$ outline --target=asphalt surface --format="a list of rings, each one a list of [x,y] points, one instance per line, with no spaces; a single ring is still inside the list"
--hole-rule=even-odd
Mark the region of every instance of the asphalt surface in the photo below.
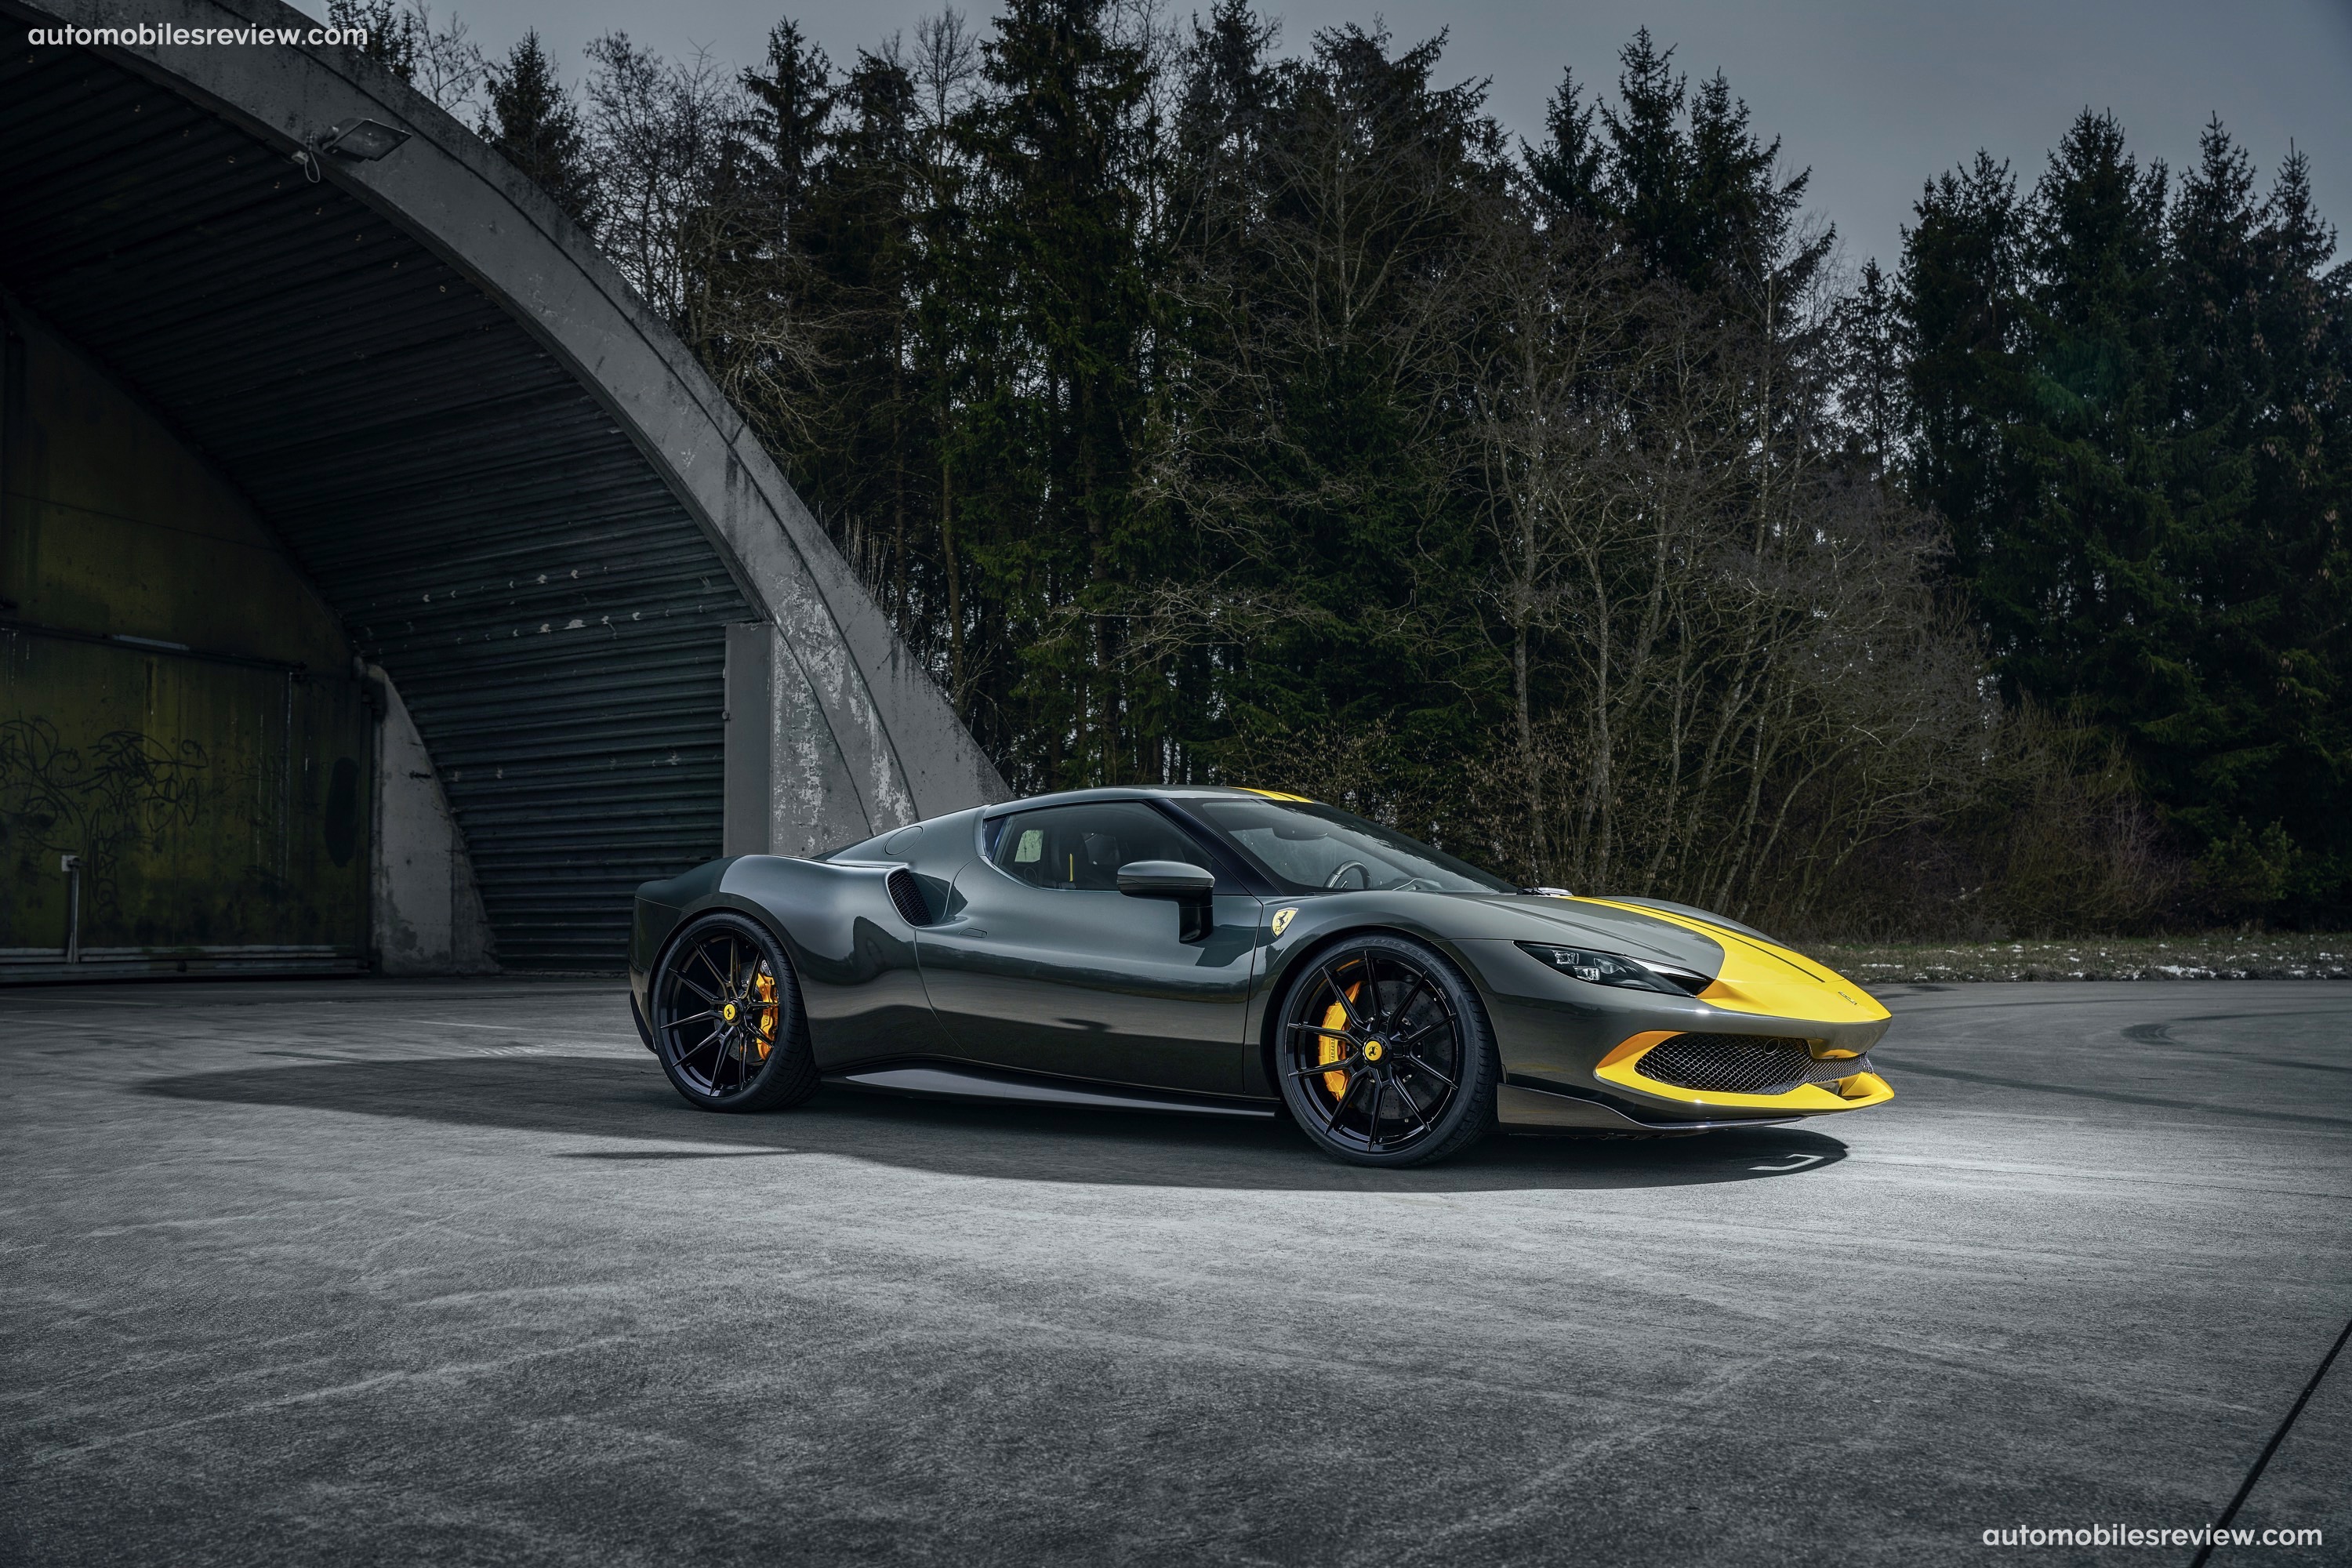
[[[608,982],[171,984],[0,994],[0,1560],[30,1563],[1984,1563],[1986,1528],[2200,1525],[2228,1500],[2352,1311],[2352,994],[2343,983],[2059,984],[1897,989],[1883,1063],[1896,1101],[1807,1127],[1668,1141],[1507,1138],[1437,1170],[1372,1173],[1326,1163],[1285,1127],[924,1105],[828,1089],[803,1110],[746,1119],[696,1113],[670,1092]],[[2322,1550],[2221,1552],[2216,1562],[2344,1561],[2352,1554],[2352,1353],[2347,1353],[2280,1447],[2239,1523],[2325,1529]],[[2055,1552],[2031,1560],[2187,1562],[2189,1552]]]

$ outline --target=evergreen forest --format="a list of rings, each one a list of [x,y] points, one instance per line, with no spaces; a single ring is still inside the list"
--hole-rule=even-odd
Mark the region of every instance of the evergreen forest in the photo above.
[[[1245,0],[1182,16],[1149,0],[1011,0],[983,26],[950,11],[837,63],[782,20],[757,63],[663,59],[616,32],[560,63],[533,37],[490,58],[414,4],[335,0],[384,64],[478,129],[567,211],[733,398],[1016,792],[1141,782],[1226,782],[1298,790],[1390,823],[1530,884],[1675,898],[1799,936],[1892,940],[2352,924],[2351,279],[2298,153],[2264,170],[2215,121],[2186,169],[2141,157],[2106,112],[2051,127],[2046,164],[1927,170],[1898,257],[1851,265],[1789,162],[1722,73],[1701,74],[1644,31],[1613,60],[1568,62],[1544,125],[1515,135],[1445,67],[1443,44],[1349,25],[1290,41]]]

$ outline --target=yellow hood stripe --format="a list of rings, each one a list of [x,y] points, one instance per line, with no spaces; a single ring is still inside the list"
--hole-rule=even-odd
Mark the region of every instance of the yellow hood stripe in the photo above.
[[[1591,903],[1641,915],[1706,936],[1724,949],[1724,964],[1714,981],[1699,997],[1722,1010],[1838,1023],[1877,1021],[1891,1016],[1859,985],[1793,951],[1694,917],[1608,899],[1579,897],[1571,901]]]

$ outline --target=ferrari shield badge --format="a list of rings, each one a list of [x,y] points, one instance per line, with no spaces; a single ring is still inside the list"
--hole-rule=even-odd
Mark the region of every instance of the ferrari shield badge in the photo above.
[[[1286,929],[1297,911],[1295,908],[1285,908],[1276,911],[1272,918],[1271,930],[1273,936],[1279,938]]]

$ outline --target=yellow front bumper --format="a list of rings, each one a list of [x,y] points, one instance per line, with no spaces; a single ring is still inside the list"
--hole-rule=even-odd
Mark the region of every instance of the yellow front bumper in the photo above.
[[[1874,1071],[1860,1070],[1829,1083],[1807,1083],[1773,1095],[1697,1090],[1648,1078],[1639,1071],[1640,1059],[1653,1047],[1674,1037],[1679,1031],[1654,1031],[1634,1035],[1611,1050],[1595,1069],[1597,1077],[1607,1082],[1649,1096],[1696,1108],[1780,1110],[1789,1114],[1813,1115],[1856,1110],[1885,1102],[1895,1097],[1891,1086]]]

